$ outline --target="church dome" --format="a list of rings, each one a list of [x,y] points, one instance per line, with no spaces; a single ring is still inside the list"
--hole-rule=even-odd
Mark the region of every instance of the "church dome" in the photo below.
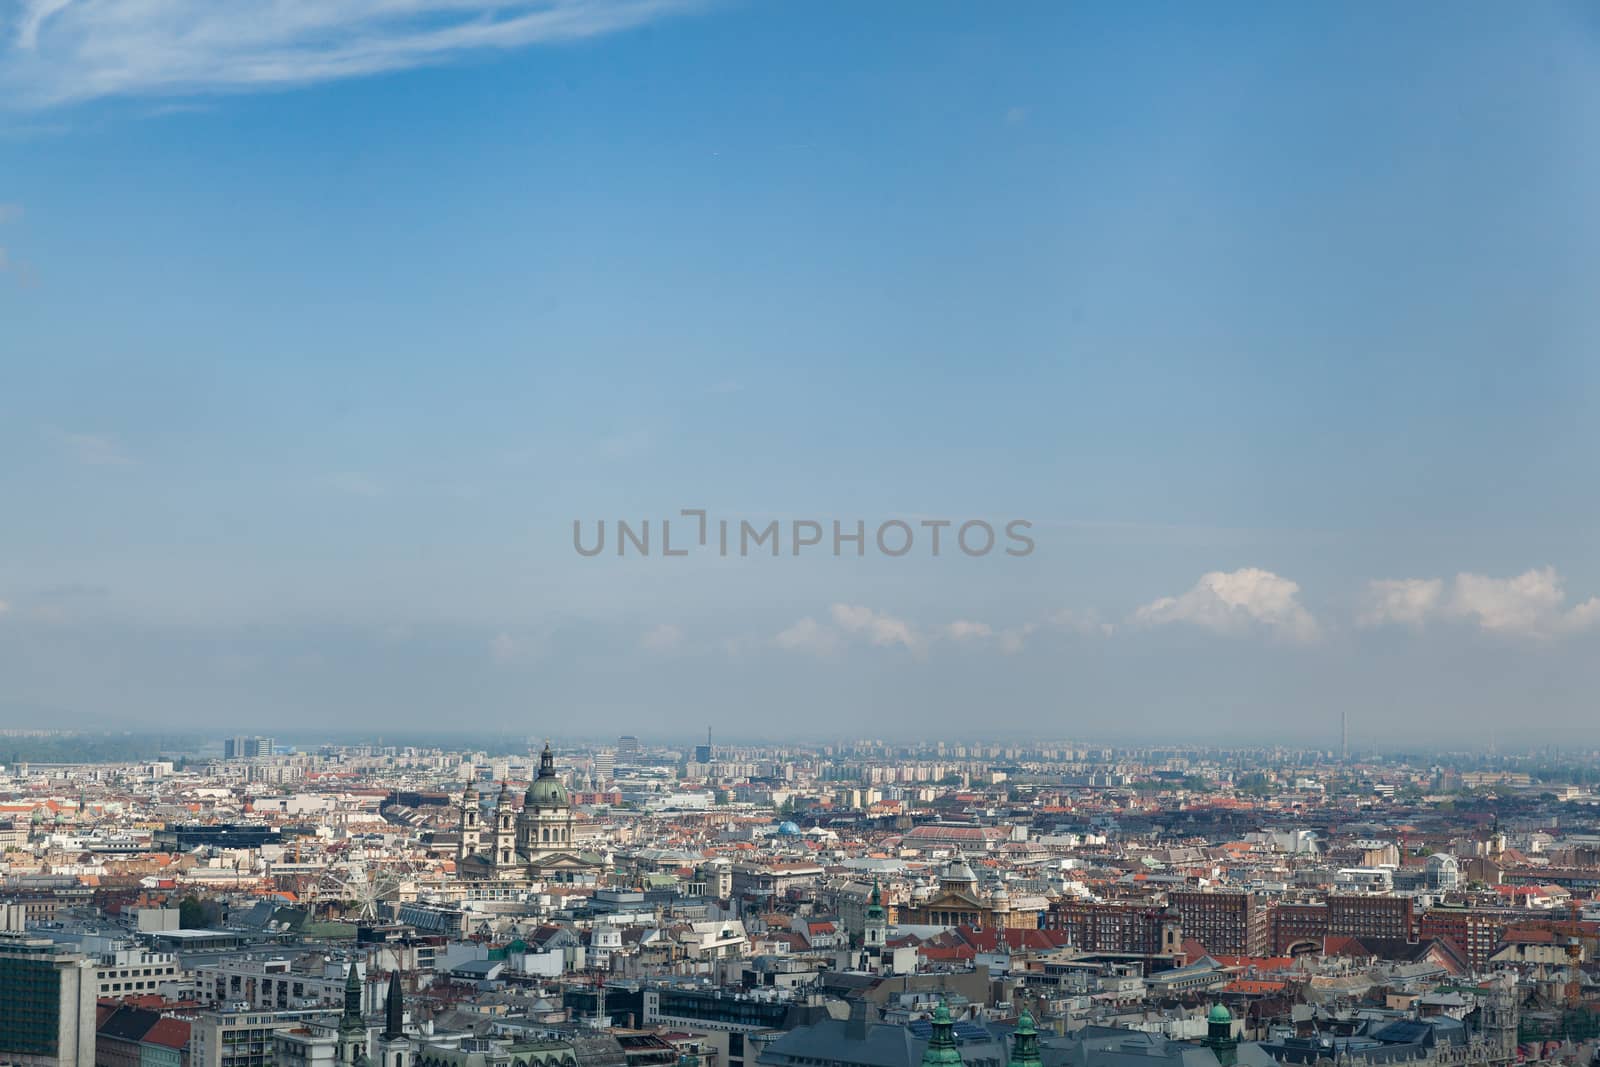
[[[541,755],[538,774],[525,793],[524,802],[524,809],[564,809],[570,807],[570,797],[565,787],[555,773],[551,749],[547,743]]]
[[[525,806],[537,808],[564,808],[569,806],[570,798],[565,786],[556,778],[538,778],[530,785],[525,795]]]
[[[942,881],[956,883],[976,883],[977,878],[973,870],[964,860],[958,858],[951,861],[942,876]]]
[[[1233,1020],[1231,1013],[1227,1007],[1220,1003],[1213,1005],[1208,1014],[1207,1019],[1208,1023],[1231,1023]]]

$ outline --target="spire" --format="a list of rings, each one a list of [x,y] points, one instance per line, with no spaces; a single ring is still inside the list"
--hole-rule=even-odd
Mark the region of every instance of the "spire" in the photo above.
[[[962,1061],[954,1037],[954,1026],[945,1002],[941,1001],[932,1018],[932,1032],[920,1062],[923,1067],[960,1067]]]
[[[340,1030],[358,1030],[366,1028],[362,1016],[362,980],[359,973],[356,960],[352,958],[345,983],[344,998],[344,1008],[340,1023]]]
[[[383,1034],[385,1039],[393,1040],[403,1036],[403,998],[399,970],[391,972],[386,998],[386,1025]]]
[[[1039,1046],[1039,1041],[1034,1019],[1030,1012],[1024,1009],[1019,1017],[1018,1024],[1013,1036],[1013,1048],[1008,1067],[1041,1067],[1042,1062]]]
[[[541,754],[538,778],[551,778],[555,776],[552,750],[547,739]]]
[[[864,922],[877,927],[886,923],[886,911],[882,904],[882,896],[877,880],[875,879],[867,908],[864,913]]]

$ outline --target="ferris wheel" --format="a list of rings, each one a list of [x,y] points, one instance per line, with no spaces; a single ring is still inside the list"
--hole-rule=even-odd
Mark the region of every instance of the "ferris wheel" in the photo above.
[[[387,860],[381,863],[363,859],[346,859],[331,865],[320,876],[314,888],[315,901],[324,904],[342,902],[362,920],[377,920],[381,903],[414,898],[420,874],[410,861],[403,859]]]

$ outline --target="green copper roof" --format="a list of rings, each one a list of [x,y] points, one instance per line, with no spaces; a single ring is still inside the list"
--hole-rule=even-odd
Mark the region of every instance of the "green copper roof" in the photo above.
[[[347,974],[344,993],[344,1008],[340,1023],[340,1031],[346,1032],[364,1028],[362,1012],[363,984],[357,968],[357,962],[352,958]]]
[[[932,1034],[921,1060],[922,1067],[959,1067],[962,1061],[954,1039],[954,1028],[947,1006],[941,1001],[932,1018]]]
[[[1042,1063],[1034,1019],[1028,1011],[1024,1010],[1019,1017],[1018,1024],[1013,1036],[1013,1048],[1008,1067],[1041,1067]]]
[[[525,793],[524,804],[525,808],[563,809],[569,806],[570,800],[566,789],[557,776],[553,764],[553,754],[547,742],[541,756],[538,774]]]
[[[878,882],[875,878],[869,903],[865,913],[866,918],[870,920],[880,920],[886,918],[886,911],[882,905],[881,895]]]
[[[1220,1003],[1216,1003],[1210,1010],[1207,1017],[1207,1021],[1211,1023],[1231,1023],[1233,1020],[1233,1016],[1227,1007]]]

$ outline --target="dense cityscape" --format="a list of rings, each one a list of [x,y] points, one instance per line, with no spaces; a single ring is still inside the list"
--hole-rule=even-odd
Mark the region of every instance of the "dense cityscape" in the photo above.
[[[523,738],[483,748],[302,743],[260,735],[212,738],[131,762],[103,758],[104,748],[162,743],[36,731],[8,732],[9,761],[0,772],[0,1062],[38,1067],[524,1067],[532,1065],[1076,1065],[1080,1067],[1592,1063],[1600,1033],[1600,806],[1589,752],[1359,754],[1342,735],[1328,749],[1103,746],[1076,742],[756,745],[621,736],[602,743]]]

